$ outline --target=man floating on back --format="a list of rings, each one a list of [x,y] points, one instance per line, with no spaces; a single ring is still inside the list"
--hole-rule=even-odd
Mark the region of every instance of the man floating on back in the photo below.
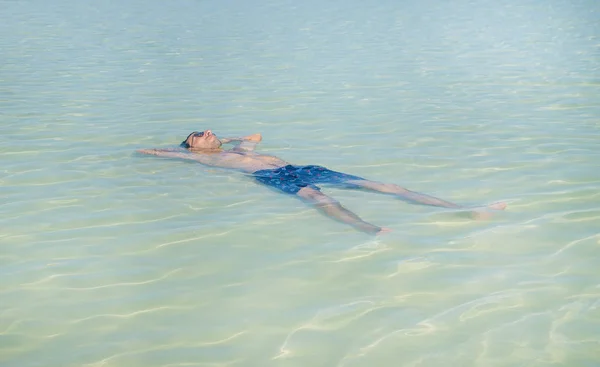
[[[353,189],[363,189],[395,196],[401,199],[419,204],[449,208],[470,210],[475,217],[483,217],[488,210],[504,210],[507,204],[500,202],[487,207],[469,208],[421,193],[411,191],[398,185],[373,181],[357,176],[331,170],[321,166],[313,165],[301,166],[293,165],[277,157],[255,152],[256,145],[263,139],[259,133],[240,138],[219,138],[209,130],[201,132],[192,132],[180,145],[181,149],[142,149],[137,152],[163,157],[193,160],[209,166],[233,169],[250,174],[259,183],[269,186],[287,194],[294,195],[313,205],[326,215],[366,233],[379,234],[391,231],[387,228],[380,227],[364,221],[358,216],[344,207],[337,201],[321,192],[320,184],[324,184]],[[230,143],[238,144],[230,149],[223,149],[221,145]]]

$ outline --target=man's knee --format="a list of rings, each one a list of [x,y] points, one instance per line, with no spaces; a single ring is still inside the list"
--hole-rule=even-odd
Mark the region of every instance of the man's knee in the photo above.
[[[390,183],[386,183],[374,181],[362,180],[364,181],[348,181],[351,183],[370,189],[386,193],[402,193],[408,190],[396,184]]]
[[[318,190],[310,187],[304,187],[296,194],[300,197],[313,203],[317,205],[328,205],[337,203],[336,200],[324,194]]]
[[[386,190],[388,190],[393,193],[402,193],[408,191],[408,190],[396,184],[384,183],[382,183]]]

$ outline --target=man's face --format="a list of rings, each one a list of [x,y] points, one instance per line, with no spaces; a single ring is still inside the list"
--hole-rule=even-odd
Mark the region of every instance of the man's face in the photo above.
[[[194,132],[188,136],[188,137],[185,141],[190,149],[215,149],[219,148],[222,144],[220,140],[210,130],[206,130],[202,132]]]

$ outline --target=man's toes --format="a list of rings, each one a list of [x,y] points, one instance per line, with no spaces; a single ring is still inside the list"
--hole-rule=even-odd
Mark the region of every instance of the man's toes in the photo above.
[[[507,206],[507,204],[503,202],[497,202],[499,203],[495,203],[488,206],[488,208],[495,210],[504,210]]]

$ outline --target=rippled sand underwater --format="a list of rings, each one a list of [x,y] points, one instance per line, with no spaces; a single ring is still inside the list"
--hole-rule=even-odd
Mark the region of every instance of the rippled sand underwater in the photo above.
[[[0,365],[8,367],[49,366],[599,366],[600,294],[597,256],[600,245],[600,71],[599,8],[595,2],[427,2],[416,4],[337,2],[169,2],[87,3],[66,0],[58,2],[0,2],[6,16],[0,27],[3,62],[0,72],[0,184]],[[376,239],[328,219],[301,202],[257,185],[245,175],[191,163],[137,155],[135,149],[176,146],[190,131],[206,128],[226,137],[261,132],[264,138],[259,149],[297,164],[317,164],[471,205],[507,201],[508,209],[487,221],[473,221],[453,211],[404,203],[387,196],[351,190],[323,189],[365,219],[394,231]]]

